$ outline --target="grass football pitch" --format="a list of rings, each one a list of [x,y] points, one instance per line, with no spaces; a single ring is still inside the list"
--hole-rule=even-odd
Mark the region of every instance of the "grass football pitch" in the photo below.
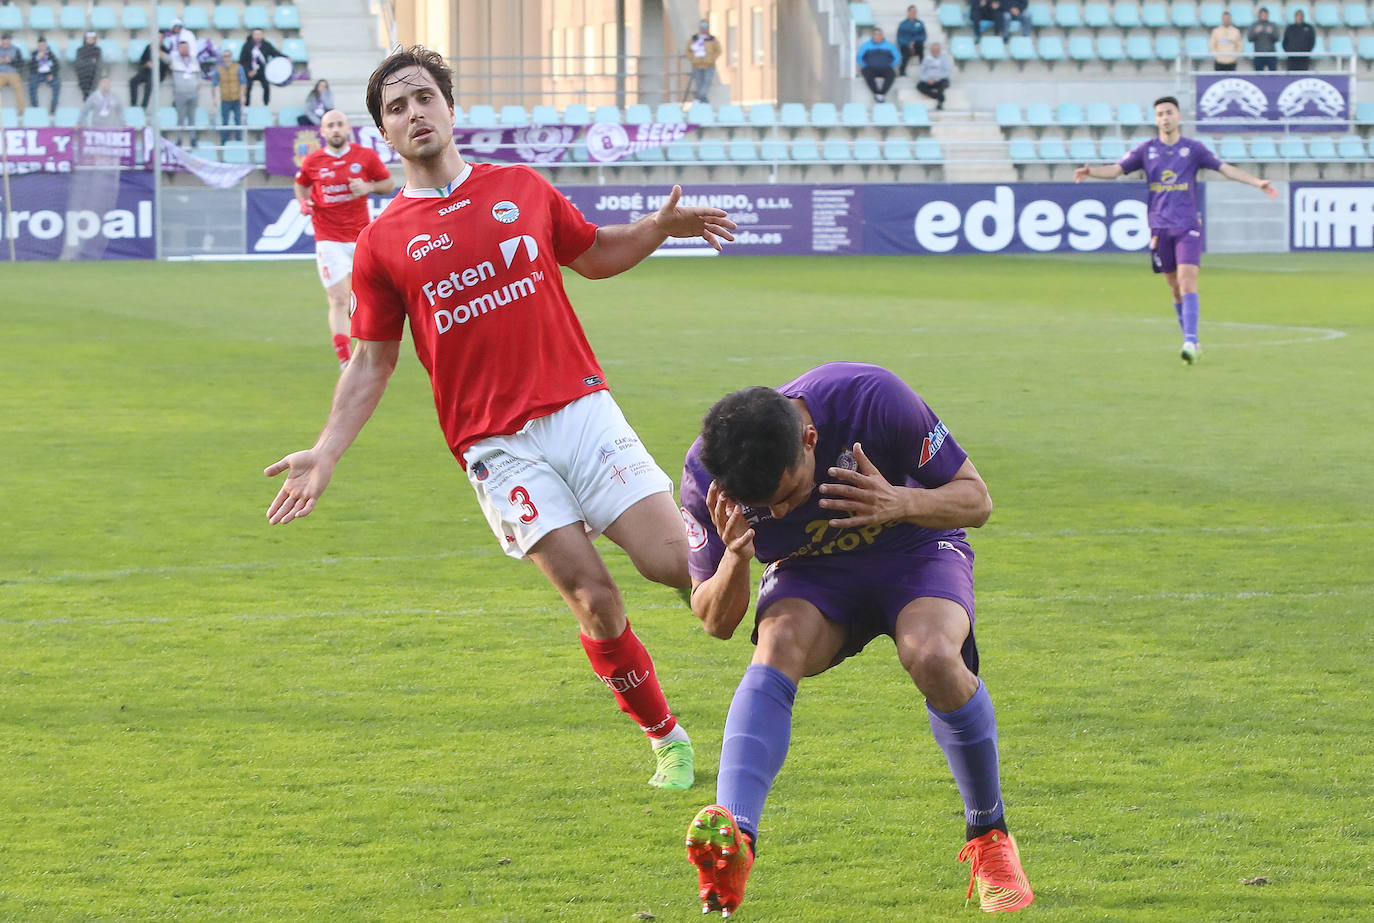
[[[281,528],[263,517],[277,486],[260,469],[316,437],[336,375],[313,265],[297,264],[21,264],[0,269],[0,408],[0,920],[665,921],[700,919],[681,837],[697,808],[712,801],[724,713],[752,651],[744,629],[730,643],[709,639],[671,591],[640,580],[618,548],[602,548],[699,757],[698,787],[683,794],[649,789],[649,747],[590,672],[571,617],[534,568],[501,555],[439,433],[426,380],[408,344],[390,390],[311,517]],[[1368,256],[1208,256],[1202,275],[1203,362],[1185,368],[1166,290],[1141,257],[1043,257],[654,260],[615,280],[567,283],[618,400],[664,468],[675,476],[705,408],[727,390],[783,382],[823,360],[867,360],[895,369],[937,410],[986,478],[997,509],[975,533],[983,673],[998,709],[1005,801],[1037,899],[1022,917],[1042,921],[1368,921],[1374,905],[1374,522],[1370,458],[1374,440],[1374,264]],[[801,685],[790,753],[764,814],[761,851],[740,921],[968,921],[960,801],[913,686],[882,639],[859,657]]]

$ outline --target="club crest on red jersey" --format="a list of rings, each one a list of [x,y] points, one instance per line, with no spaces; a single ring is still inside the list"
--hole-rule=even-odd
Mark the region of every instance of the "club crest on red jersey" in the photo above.
[[[499,222],[508,224],[512,223],[518,219],[520,215],[520,210],[516,204],[508,200],[504,200],[495,204],[492,209],[492,215]]]
[[[926,435],[923,441],[920,458],[918,466],[924,466],[937,454],[948,434],[948,430],[943,422],[938,422],[936,427]]]

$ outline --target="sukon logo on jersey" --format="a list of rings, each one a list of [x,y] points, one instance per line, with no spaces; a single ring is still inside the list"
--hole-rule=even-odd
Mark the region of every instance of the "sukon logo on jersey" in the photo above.
[[[946,425],[939,421],[934,430],[928,433],[923,441],[920,458],[918,466],[924,466],[937,454],[949,434]]]

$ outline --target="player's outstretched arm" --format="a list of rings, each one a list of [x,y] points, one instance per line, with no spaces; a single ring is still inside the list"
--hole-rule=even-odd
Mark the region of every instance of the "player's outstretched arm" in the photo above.
[[[1118,163],[1094,166],[1085,164],[1074,171],[1074,182],[1081,182],[1085,179],[1090,178],[1104,179],[1111,180],[1123,175],[1124,171]]]
[[[1256,187],[1262,191],[1272,200],[1277,198],[1278,191],[1271,181],[1258,178],[1239,168],[1229,163],[1223,163],[1219,172],[1228,179]]]
[[[267,511],[267,517],[272,524],[285,523],[309,514],[328,484],[338,460],[355,439],[379,403],[398,359],[400,342],[359,340],[348,366],[340,376],[328,420],[315,445],[309,449],[290,454],[265,469],[264,474],[271,478],[288,471],[288,476]]]
[[[750,563],[754,556],[754,530],[748,525],[740,504],[726,497],[713,481],[708,490],[707,501],[713,525],[726,547],[715,574],[704,581],[693,581],[691,607],[709,634],[720,639],[729,639],[748,611],[751,590]]]
[[[598,228],[595,242],[569,266],[588,279],[608,278],[636,265],[652,253],[669,237],[684,238],[701,237],[718,251],[722,249],[721,241],[734,241],[732,232],[737,226],[723,209],[704,206],[685,207],[678,204],[682,193],[681,186],[674,186],[668,198],[658,211],[625,225],[605,226]]]
[[[829,520],[829,526],[840,528],[852,528],[897,521],[906,521],[926,528],[943,529],[981,527],[992,512],[992,502],[985,484],[971,461],[966,459],[950,481],[936,488],[909,488],[891,484],[867,457],[859,443],[855,443],[853,451],[858,467],[855,471],[836,467],[828,469],[828,475],[842,482],[821,484],[821,508],[848,513],[847,517]]]

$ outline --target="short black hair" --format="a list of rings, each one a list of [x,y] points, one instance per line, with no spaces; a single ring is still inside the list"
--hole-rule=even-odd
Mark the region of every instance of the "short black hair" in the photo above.
[[[725,494],[736,501],[752,505],[762,505],[773,497],[785,473],[800,462],[803,450],[803,418],[790,400],[772,388],[757,386],[734,391],[716,402],[703,418],[700,460]]]
[[[421,45],[416,44],[387,56],[374,71],[369,79],[365,98],[368,109],[377,127],[382,128],[381,111],[384,87],[393,74],[407,67],[418,67],[427,71],[434,80],[441,94],[449,106],[453,107],[453,72],[446,64],[442,55]]]
[[[1171,95],[1168,95],[1157,98],[1152,104],[1152,109],[1161,104],[1168,103],[1172,105],[1181,112],[1181,107],[1177,98]]]

